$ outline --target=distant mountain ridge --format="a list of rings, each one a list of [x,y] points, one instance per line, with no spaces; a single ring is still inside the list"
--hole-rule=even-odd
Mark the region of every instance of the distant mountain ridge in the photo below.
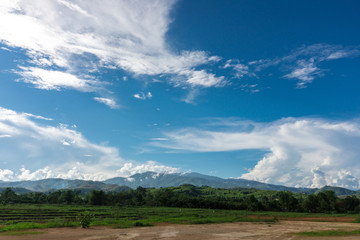
[[[63,189],[79,189],[83,191],[90,191],[94,189],[98,190],[111,191],[115,192],[128,190],[131,188],[135,189],[140,186],[146,188],[155,188],[179,186],[185,184],[191,184],[195,186],[207,186],[215,188],[253,188],[262,190],[285,191],[290,191],[296,193],[315,193],[326,190],[332,190],[338,195],[351,195],[356,194],[359,192],[343,188],[327,186],[320,189],[306,188],[297,188],[263,183],[255,181],[243,179],[225,179],[218,177],[205,175],[198,173],[175,173],[171,174],[151,172],[147,172],[143,173],[138,173],[126,178],[124,177],[116,177],[103,181],[73,180],[59,179],[55,178],[51,179],[46,179],[34,181],[26,181],[10,182],[0,181],[0,188],[10,187],[15,188],[21,188],[33,191],[45,192]]]
[[[97,190],[112,191],[116,192],[120,191],[129,190],[130,188],[125,186],[121,186],[113,184],[108,184],[98,181],[76,180],[71,180],[56,178],[48,178],[50,179],[45,179],[33,181],[4,182],[0,182],[0,188],[10,187],[13,188],[23,188],[32,191],[45,192],[49,191],[53,191],[63,189],[78,189],[84,191]]]
[[[260,182],[242,179],[225,179],[213,176],[210,176],[197,173],[178,173],[170,174],[150,172],[145,172],[147,173],[135,174],[128,178],[120,177],[113,178],[103,181],[104,183],[122,185],[128,186],[132,188],[136,188],[139,186],[146,188],[153,188],[179,186],[183,184],[191,184],[195,186],[204,186],[204,185],[216,188],[233,188],[240,187],[251,188],[255,188],[263,190],[277,190],[297,192],[305,192],[311,189],[303,188],[298,188],[288,187],[263,183]]]

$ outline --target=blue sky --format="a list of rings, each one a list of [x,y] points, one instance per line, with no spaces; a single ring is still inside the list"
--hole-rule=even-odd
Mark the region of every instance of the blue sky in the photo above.
[[[55,177],[99,180],[149,171],[173,173],[191,171],[223,177],[243,178],[288,186],[317,187],[332,185],[360,189],[360,166],[359,155],[360,131],[359,110],[360,21],[358,1],[292,1],[115,1],[79,1],[59,0],[9,1],[0,2],[0,180],[13,181]]]

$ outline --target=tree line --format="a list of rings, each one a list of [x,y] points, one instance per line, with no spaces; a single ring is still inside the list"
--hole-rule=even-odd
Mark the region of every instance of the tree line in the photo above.
[[[119,192],[106,192],[102,190],[93,190],[89,193],[84,193],[79,190],[59,190],[47,193],[37,192],[32,192],[20,194],[16,194],[11,188],[7,188],[0,194],[0,204],[22,203],[35,204],[76,204],[83,205],[87,204],[94,205],[142,206],[158,206],[190,208],[229,209],[257,211],[275,211],[298,212],[327,213],[358,213],[360,209],[360,201],[356,195],[340,198],[332,191],[328,190],[315,194],[308,195],[300,194],[284,191],[280,191],[268,196],[264,196],[256,198],[253,194],[246,195],[241,197],[235,197],[229,198],[225,196],[219,196],[213,195],[204,197],[198,194],[195,186],[192,186],[195,191],[176,191],[171,188],[149,189],[139,187],[135,190]]]

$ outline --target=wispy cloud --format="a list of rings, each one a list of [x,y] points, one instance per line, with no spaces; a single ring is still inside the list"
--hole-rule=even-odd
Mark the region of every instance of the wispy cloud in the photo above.
[[[177,171],[177,169],[157,163],[153,162],[140,163],[132,161],[127,161],[120,157],[117,148],[91,142],[87,139],[79,132],[62,124],[56,126],[39,124],[37,121],[44,120],[28,113],[21,113],[8,109],[0,107],[0,153],[1,151],[0,160],[1,165],[0,172],[0,180],[33,180],[47,178],[58,178],[102,180],[128,173],[140,172],[146,169],[151,169],[165,172],[170,171]]]
[[[93,78],[94,77],[87,76],[88,79],[79,77],[73,74],[60,71],[50,70],[43,69],[34,67],[21,67],[21,71],[16,72],[23,77],[23,81],[29,83],[33,84],[37,88],[45,90],[60,90],[64,88],[70,89],[74,89],[79,91],[88,92],[95,92],[101,89],[101,83]]]
[[[120,107],[116,102],[114,99],[102,97],[94,97],[94,101],[95,100],[108,106],[112,109],[118,109]]]
[[[220,86],[224,80],[224,78],[200,69],[202,65],[219,61],[219,57],[209,55],[203,51],[185,51],[178,53],[171,52],[165,40],[171,19],[169,15],[176,1],[172,0],[140,1],[92,1],[88,2],[60,0],[56,1],[46,0],[35,0],[30,2],[22,0],[18,1],[5,0],[0,2],[0,41],[9,47],[23,49],[29,58],[28,63],[17,71],[22,77],[24,81],[33,84],[40,89],[55,90],[70,88],[85,92],[98,90],[94,85],[101,86],[101,81],[82,76],[103,68],[120,69],[125,70],[136,75],[154,75],[167,74],[170,79],[177,77],[178,81],[174,86],[186,85],[190,87],[196,86],[205,87]]]
[[[9,138],[13,136],[6,134],[2,134],[4,135],[0,135],[0,138]]]
[[[338,59],[356,57],[360,55],[360,51],[358,47],[344,47],[340,45],[318,44],[313,44],[315,45],[306,46],[299,48],[295,50],[289,55],[285,56],[280,59],[277,59],[272,63],[282,65],[285,69],[289,69],[292,71],[284,76],[285,78],[294,79],[298,79],[297,88],[304,88],[316,78],[324,75],[324,71],[321,67],[325,62]]]
[[[133,95],[133,97],[139,99],[144,100],[153,98],[152,97],[152,93],[150,92],[145,93],[143,92],[139,92],[141,93],[137,93]]]
[[[238,60],[227,60],[223,68],[232,68],[234,71],[234,77],[239,79],[244,77],[245,75],[249,74],[249,66],[245,64],[241,64]]]
[[[314,79],[315,77],[319,76],[323,73],[322,72],[319,68],[315,66],[314,60],[312,57],[309,61],[301,60],[297,61],[297,66],[293,69],[291,73],[284,75],[285,78],[294,79],[298,79],[297,87],[300,88],[305,88],[307,84],[311,83]]]
[[[283,184],[291,186],[314,187],[320,187],[326,185],[332,185],[356,189],[360,188],[360,163],[356,160],[360,152],[358,146],[360,142],[360,122],[357,120],[341,122],[334,122],[323,119],[301,118],[289,118],[269,123],[260,123],[231,119],[226,121],[220,126],[221,122],[217,121],[215,126],[221,127],[221,131],[192,128],[186,128],[164,134],[169,141],[153,142],[155,146],[179,150],[203,152],[239,151],[249,149],[255,149],[269,151],[262,159],[258,159],[256,165],[245,174],[241,176],[243,178],[278,184]]]
[[[251,61],[247,63],[241,63],[237,59],[227,60],[223,68],[233,70],[233,77],[241,79],[246,77],[249,78],[258,78],[269,71],[275,69],[286,74],[282,76],[284,78],[297,80],[297,88],[306,88],[314,79],[325,75],[325,71],[324,66],[326,62],[346,58],[351,58],[360,56],[360,48],[356,46],[354,47],[344,47],[340,45],[318,44],[312,44],[314,45],[305,46],[298,48],[292,51],[287,55],[281,57],[279,56],[272,59],[262,59]]]
[[[23,113],[25,116],[30,117],[37,119],[49,121],[53,121],[53,119],[51,118],[49,118],[41,116],[28,113]]]

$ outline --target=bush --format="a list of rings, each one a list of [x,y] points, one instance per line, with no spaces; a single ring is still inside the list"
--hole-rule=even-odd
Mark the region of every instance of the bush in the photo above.
[[[93,220],[94,216],[93,214],[87,211],[84,212],[79,214],[78,217],[80,223],[82,228],[88,228]]]
[[[154,225],[150,223],[139,222],[141,221],[136,221],[136,223],[135,221],[133,225],[137,227],[152,226]]]

